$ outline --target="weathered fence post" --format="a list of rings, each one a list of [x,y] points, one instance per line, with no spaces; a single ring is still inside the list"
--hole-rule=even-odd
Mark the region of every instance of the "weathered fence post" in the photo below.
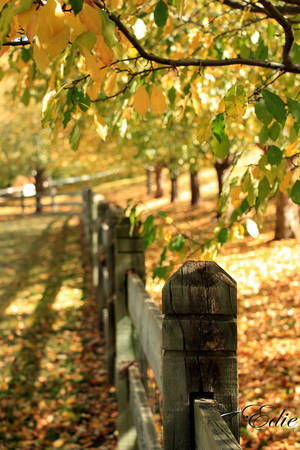
[[[115,267],[114,240],[114,229],[120,220],[122,212],[121,208],[114,206],[109,206],[108,202],[98,206],[102,215],[101,224],[99,230],[99,238],[100,242],[98,260],[99,286],[97,292],[97,302],[99,313],[99,324],[104,333],[106,352],[106,358],[107,380],[109,384],[114,384],[115,378],[115,355],[116,351],[115,332]]]
[[[130,237],[130,222],[128,218],[124,218],[115,230],[115,254],[116,276],[116,300],[115,309],[116,331],[116,382],[118,406],[118,430],[119,434],[118,441],[118,446],[119,450],[131,450],[136,448],[136,431],[132,419],[129,400],[128,369],[135,359],[134,340],[132,325],[131,320],[128,314],[127,303],[127,274],[130,270],[134,270],[143,280],[145,275],[143,239],[139,235],[136,227]]]
[[[98,194],[93,196],[93,199],[91,207],[91,236],[92,258],[92,279],[93,287],[97,293],[99,285],[99,263],[98,259],[99,259],[98,253],[99,249],[99,230],[101,223],[103,220],[103,203],[105,206],[109,204],[102,195]]]
[[[41,200],[41,196],[39,192],[36,192],[36,214],[38,214],[42,213],[43,206],[42,205]]]
[[[22,215],[24,215],[25,210],[24,197],[24,193],[22,189],[21,194],[21,207]]]
[[[82,216],[84,232],[85,240],[89,250],[89,255],[91,258],[91,249],[92,245],[91,241],[92,231],[92,222],[91,215],[93,196],[92,190],[88,187],[85,187],[82,192],[82,199],[83,203],[82,210]]]
[[[52,186],[50,189],[51,201],[51,210],[53,214],[55,211],[55,200],[56,188]]]
[[[236,283],[226,272],[213,262],[188,261],[175,273],[169,278],[163,289],[163,300],[162,309],[163,315],[162,368],[164,440],[164,450],[190,450],[195,448],[195,444],[193,428],[193,403],[195,398],[208,399],[214,399],[222,412],[237,412],[238,400],[237,363],[236,353],[237,343],[237,333],[236,318],[237,312]],[[229,415],[226,421],[234,436],[239,439],[238,422],[238,415]]]

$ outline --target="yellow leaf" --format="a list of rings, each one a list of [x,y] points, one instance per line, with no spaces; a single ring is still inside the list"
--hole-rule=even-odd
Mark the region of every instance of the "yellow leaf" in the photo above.
[[[134,98],[134,103],[133,103],[135,111],[142,115],[146,113],[148,111],[150,103],[149,96],[144,86],[139,86],[139,87],[136,92]]]
[[[123,0],[110,0],[109,2],[110,6],[112,9],[116,9],[121,8],[123,4]]]
[[[97,134],[98,134],[103,141],[105,141],[107,136],[108,130],[108,128],[105,121],[104,120],[100,115],[94,115],[94,122],[96,129]]]
[[[45,47],[45,50],[50,54],[52,58],[55,58],[62,52],[69,42],[70,30],[68,27],[64,27],[61,31],[56,34],[55,37],[50,40]]]
[[[1,11],[3,7],[7,2],[7,0],[0,0],[0,11]]]
[[[261,172],[260,168],[257,166],[255,166],[255,167],[251,169],[252,174],[253,178],[258,179],[260,178]]]
[[[112,71],[107,78],[104,87],[104,91],[107,96],[109,96],[114,95],[117,91],[117,73],[114,71]]]
[[[134,47],[130,47],[128,50],[128,57],[131,58],[136,58],[134,57],[138,56],[138,52]]]
[[[78,16],[74,16],[74,14],[68,14],[66,21],[69,26],[71,29],[71,38],[72,42],[74,42],[78,36],[87,31],[87,29],[85,25],[81,22]]]
[[[44,72],[48,67],[49,63],[47,52],[43,50],[39,41],[39,38],[37,37],[33,45],[33,57],[40,72]]]
[[[232,203],[235,208],[239,205],[240,201],[239,199],[240,197],[241,190],[241,186],[234,186],[230,194],[230,198]]]
[[[59,439],[55,441],[52,444],[54,448],[60,448],[64,445],[65,441],[63,439]]]
[[[239,239],[243,238],[244,234],[244,228],[240,223],[236,222],[234,222],[231,229],[229,237],[230,241],[234,241],[235,239]]]
[[[107,71],[107,69],[101,69],[103,70],[99,71],[102,76],[101,78],[94,81],[92,85],[87,89],[87,92],[89,96],[92,101],[96,100],[98,98],[98,94],[100,89],[103,82],[103,80]]]
[[[182,17],[184,11],[185,1],[186,0],[176,0],[176,9],[180,17]]]
[[[103,64],[108,66],[112,63],[114,59],[114,55],[113,52],[107,44],[106,44],[102,35],[98,35],[94,50],[103,63]]]
[[[102,75],[100,68],[100,65],[98,61],[96,56],[91,54],[88,50],[84,50],[85,62],[87,72],[89,73],[91,77],[95,82],[100,80]]]
[[[37,33],[38,28],[39,24],[38,17],[38,11],[36,11],[35,6],[32,6],[32,8],[17,15],[20,26],[25,30],[26,35],[31,42],[32,42],[34,37]]]
[[[198,114],[199,115],[202,109],[202,103],[197,91],[197,86],[194,82],[191,86],[192,101],[196,114]]]
[[[180,121],[181,121],[184,115],[186,107],[190,97],[190,95],[186,95],[188,96],[185,96],[180,112],[179,112],[177,120]]]
[[[289,157],[294,155],[299,152],[298,147],[298,142],[296,139],[296,141],[287,145],[285,149],[286,156]]]
[[[151,92],[151,106],[152,112],[157,114],[161,114],[165,111],[166,107],[166,102],[165,97],[163,93],[159,87],[153,86]]]
[[[292,173],[293,172],[289,171],[284,176],[279,185],[279,190],[284,193],[287,194],[288,194],[288,189],[290,186],[292,182]]]
[[[89,31],[91,31],[97,35],[101,34],[102,28],[102,23],[101,16],[98,10],[86,3],[84,3],[82,9],[78,15],[79,15],[80,20],[86,27]]]

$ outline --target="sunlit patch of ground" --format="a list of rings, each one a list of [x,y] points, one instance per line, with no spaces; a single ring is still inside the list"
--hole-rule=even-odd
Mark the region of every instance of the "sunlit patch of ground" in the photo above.
[[[1,250],[0,255],[1,276],[0,364],[0,449],[22,450],[62,448],[73,450],[85,448],[112,449],[116,447],[114,424],[116,417],[116,408],[113,391],[106,383],[103,342],[98,333],[98,319],[95,306],[86,287],[86,272],[83,268],[78,222],[78,218],[32,218],[0,223]]]
[[[271,203],[266,216],[263,232],[255,239],[249,236],[225,245],[216,260],[237,282],[238,288],[239,379],[240,407],[250,404],[272,404],[275,408],[272,417],[285,409],[291,413],[289,417],[298,416],[298,429],[286,430],[265,427],[257,431],[242,421],[241,436],[242,448],[261,449],[291,449],[300,448],[300,344],[299,340],[300,292],[300,243],[293,240],[273,241],[275,208]],[[157,200],[146,194],[146,182],[130,183],[119,186],[117,182],[111,183],[107,191],[99,186],[98,191],[103,193],[113,202],[125,206],[128,198],[133,199],[133,203],[140,201],[147,212],[154,214],[161,210],[165,211],[173,218],[178,229],[195,237],[206,229],[211,232],[216,222],[216,178],[213,169],[204,168],[201,172],[200,181],[202,200],[198,207],[192,209],[189,204],[189,180],[187,175],[180,176],[180,200],[173,205],[169,204],[169,186],[166,190],[166,196]],[[148,249],[146,257],[147,276],[147,288],[160,306],[161,300],[161,290],[165,281],[151,278],[152,269],[158,262],[161,249],[155,244]]]

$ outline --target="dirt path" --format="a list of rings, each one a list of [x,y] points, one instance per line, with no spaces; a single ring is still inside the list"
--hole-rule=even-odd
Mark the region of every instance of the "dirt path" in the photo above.
[[[65,450],[86,449],[114,449],[116,445],[114,426],[116,415],[114,389],[106,385],[103,342],[97,331],[97,316],[95,306],[88,289],[86,272],[83,267],[78,220],[73,218],[34,218],[0,223],[0,309],[1,313],[0,328],[0,449],[48,449],[61,448]]]

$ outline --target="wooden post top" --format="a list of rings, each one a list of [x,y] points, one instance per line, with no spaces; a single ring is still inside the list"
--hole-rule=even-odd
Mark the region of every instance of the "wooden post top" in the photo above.
[[[170,315],[223,315],[236,317],[237,313],[236,288],[236,281],[231,277],[217,264],[211,261],[187,261],[168,279],[163,289],[163,297],[162,310],[163,314]]]

